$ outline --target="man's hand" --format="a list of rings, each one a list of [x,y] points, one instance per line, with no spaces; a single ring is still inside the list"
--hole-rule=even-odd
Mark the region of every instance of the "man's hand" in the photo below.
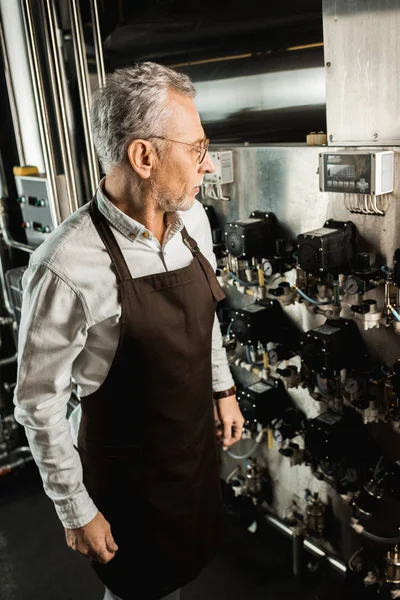
[[[99,511],[94,518],[87,525],[74,529],[65,529],[66,541],[68,546],[78,553],[91,558],[103,564],[107,563],[114,557],[118,547],[112,535],[110,525]]]
[[[241,439],[242,431],[244,423],[244,419],[240,411],[235,395],[233,395],[228,397],[219,399],[215,401],[214,409],[215,413],[215,419],[217,427],[217,437],[225,449],[232,445]]]

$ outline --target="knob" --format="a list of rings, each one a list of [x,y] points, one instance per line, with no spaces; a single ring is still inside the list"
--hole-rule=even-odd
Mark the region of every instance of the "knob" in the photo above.
[[[368,253],[364,252],[363,253],[359,253],[357,256],[356,263],[356,270],[359,271],[366,271],[370,270],[370,257]]]

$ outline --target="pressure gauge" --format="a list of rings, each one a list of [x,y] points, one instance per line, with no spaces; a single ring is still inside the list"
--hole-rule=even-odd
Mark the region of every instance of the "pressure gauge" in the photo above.
[[[343,288],[346,294],[350,295],[354,295],[359,293],[360,289],[359,281],[357,278],[353,277],[347,277],[343,285]]]
[[[278,429],[274,429],[273,436],[275,441],[279,444],[283,443],[284,439],[283,440],[283,436],[280,430]]]
[[[265,260],[262,262],[262,266],[265,276],[270,277],[273,273],[273,267],[270,261]]]
[[[272,349],[268,351],[268,356],[269,362],[272,366],[273,365],[277,364],[279,360],[279,356],[278,353],[276,349]]]
[[[356,394],[359,390],[359,383],[356,378],[352,377],[348,377],[345,381],[344,386],[346,390],[349,394]]]

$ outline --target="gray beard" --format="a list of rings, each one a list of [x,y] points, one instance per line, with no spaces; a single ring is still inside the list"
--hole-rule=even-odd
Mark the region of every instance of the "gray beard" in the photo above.
[[[176,198],[172,196],[164,191],[158,188],[158,184],[153,184],[152,191],[153,198],[155,198],[158,209],[163,212],[169,212],[184,211],[188,210],[192,207],[193,203],[192,199],[185,196],[183,196]]]

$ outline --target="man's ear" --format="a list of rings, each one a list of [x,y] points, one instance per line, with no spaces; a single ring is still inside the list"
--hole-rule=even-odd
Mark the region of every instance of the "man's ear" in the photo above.
[[[151,171],[155,165],[156,159],[156,154],[151,143],[147,140],[135,139],[129,144],[127,152],[130,165],[138,174],[143,179],[150,179]]]

